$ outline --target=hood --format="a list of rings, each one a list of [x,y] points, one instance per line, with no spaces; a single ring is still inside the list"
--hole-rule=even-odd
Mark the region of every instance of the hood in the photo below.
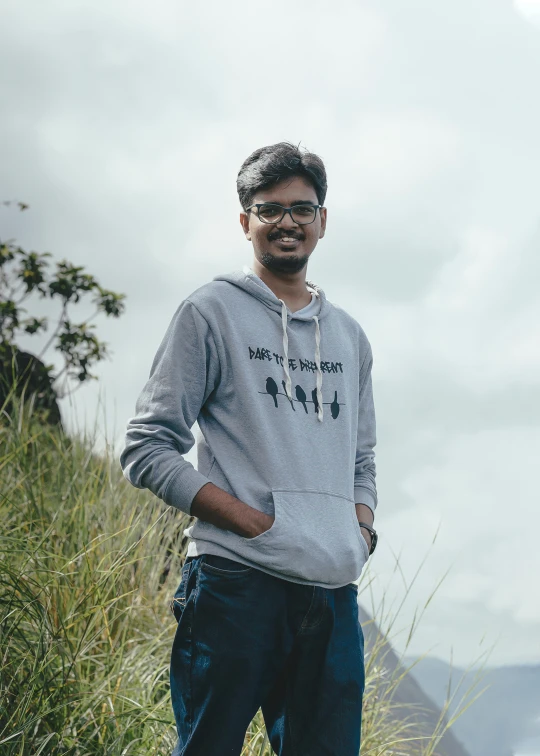
[[[284,357],[283,362],[283,368],[285,376],[285,384],[287,397],[292,401],[292,383],[289,370],[288,343],[288,336],[287,329],[289,320],[312,321],[314,325],[314,359],[317,369],[317,385],[316,389],[317,403],[316,409],[318,420],[323,421],[322,381],[323,377],[321,366],[321,335],[319,322],[328,314],[330,307],[323,290],[316,284],[306,279],[306,284],[309,290],[314,293],[319,303],[318,314],[303,314],[290,311],[283,300],[279,299],[269,288],[262,284],[257,276],[246,265],[242,271],[235,271],[215,276],[213,280],[226,281],[242,289],[259,300],[265,306],[274,311],[281,321],[282,336]],[[276,324],[280,323],[276,318]]]
[[[259,300],[267,307],[273,310],[281,315],[283,302],[268,287],[260,285],[258,277],[246,266],[243,271],[235,271],[215,276],[213,280],[221,280],[226,281],[241,288]],[[324,292],[318,285],[306,279],[306,286],[315,293],[320,303],[320,308],[317,316],[319,320],[323,319],[328,313],[330,309],[330,304],[327,300]],[[305,321],[313,319],[311,315],[303,315],[288,311],[288,318]]]

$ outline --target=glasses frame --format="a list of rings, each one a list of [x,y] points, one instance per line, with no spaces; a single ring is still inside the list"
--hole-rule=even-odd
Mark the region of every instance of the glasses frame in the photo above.
[[[310,203],[300,204],[289,207],[283,207],[277,203],[269,202],[262,203],[256,203],[246,208],[247,213],[255,207],[257,208],[256,217],[263,223],[270,225],[274,225],[280,223],[287,212],[290,215],[292,222],[298,225],[309,225],[315,221],[317,216],[317,209],[321,210],[325,207],[319,204],[315,205]],[[265,205],[271,205],[276,207],[280,207],[283,211],[281,217],[277,220],[270,221],[264,220],[259,216],[259,208]],[[298,221],[293,218],[292,213],[293,210],[299,207],[305,207],[307,206],[315,208],[315,214],[312,220],[304,223]]]

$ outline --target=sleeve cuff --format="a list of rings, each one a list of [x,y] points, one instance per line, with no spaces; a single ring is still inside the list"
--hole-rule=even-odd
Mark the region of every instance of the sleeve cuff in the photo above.
[[[180,473],[173,477],[166,490],[163,500],[166,504],[173,506],[189,515],[191,511],[191,505],[194,498],[198,492],[205,484],[210,482],[209,479],[199,472],[194,468],[181,470]]]
[[[375,498],[372,493],[365,488],[361,487],[354,487],[354,498],[355,504],[363,504],[369,507],[374,514],[377,504],[377,502]]]

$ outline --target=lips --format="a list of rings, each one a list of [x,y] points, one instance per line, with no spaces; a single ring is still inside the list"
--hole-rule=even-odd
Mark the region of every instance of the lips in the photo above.
[[[280,237],[273,242],[283,250],[296,248],[301,241],[296,238],[288,237]]]
[[[278,237],[270,237],[270,241],[272,241],[279,245],[287,247],[290,246],[294,246],[302,240],[296,236],[289,236],[283,235]]]
[[[289,239],[300,240],[304,238],[304,235],[298,235],[298,231],[294,230],[290,233],[284,231],[279,229],[275,229],[269,233],[268,236],[269,241],[274,241],[279,240],[284,238]]]

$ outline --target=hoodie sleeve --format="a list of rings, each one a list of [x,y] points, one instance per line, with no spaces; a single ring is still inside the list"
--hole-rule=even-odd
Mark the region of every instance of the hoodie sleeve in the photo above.
[[[183,456],[191,449],[195,441],[191,429],[197,419],[200,409],[219,382],[220,374],[219,359],[212,334],[206,320],[189,300],[184,300],[175,312],[152,363],[149,378],[136,402],[135,415],[128,421],[125,446],[120,456],[120,463],[125,478],[136,488],[147,488],[166,503],[189,514],[193,498],[209,480],[195,469]]]
[[[374,511],[377,505],[376,470],[374,448],[376,444],[376,424],[372,386],[372,370],[373,358],[370,346],[360,369],[360,380],[357,440],[355,466],[355,476],[354,485],[355,503],[364,504],[370,507]]]

